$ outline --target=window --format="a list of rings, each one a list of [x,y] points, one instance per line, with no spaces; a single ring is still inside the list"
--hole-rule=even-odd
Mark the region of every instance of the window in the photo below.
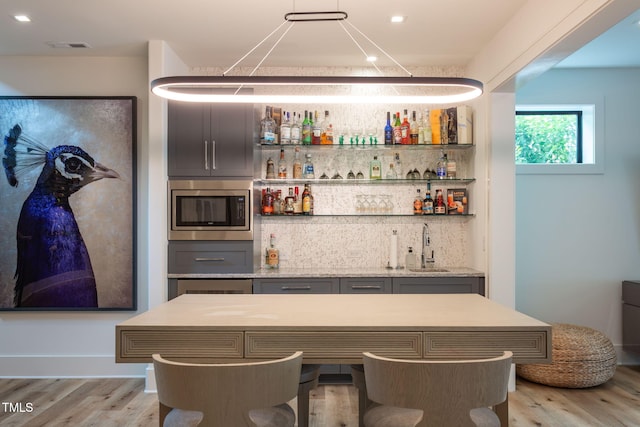
[[[601,143],[596,147],[595,126],[595,105],[517,105],[516,109],[515,122],[515,153],[516,171],[521,174],[532,173],[552,174],[557,173],[602,173],[602,151]]]

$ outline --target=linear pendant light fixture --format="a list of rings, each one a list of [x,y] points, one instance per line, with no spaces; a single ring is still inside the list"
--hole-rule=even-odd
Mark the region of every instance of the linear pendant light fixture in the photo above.
[[[352,27],[409,75],[405,77],[363,76],[254,76],[253,74],[296,22],[337,21],[365,56],[369,56],[344,26],[341,21],[347,22],[348,13],[341,11],[328,12],[293,12],[285,15],[285,21],[263,40],[220,76],[177,76],[157,78],[151,82],[151,89],[154,94],[172,100],[191,102],[224,103],[272,103],[293,104],[313,102],[327,104],[373,103],[378,104],[452,104],[465,102],[480,96],[483,91],[483,84],[476,80],[458,77],[416,77],[350,23]],[[230,76],[226,74],[230,71],[286,23],[290,23],[289,27],[249,76]],[[274,93],[273,88],[288,89],[302,87],[323,89],[313,94],[308,94],[314,90]],[[270,87],[269,93],[261,93],[263,87]],[[254,91],[241,91],[240,88],[254,88]],[[381,70],[373,64],[381,75]]]

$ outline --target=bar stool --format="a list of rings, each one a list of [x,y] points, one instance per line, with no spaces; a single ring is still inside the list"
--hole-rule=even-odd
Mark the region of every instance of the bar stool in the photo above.
[[[320,365],[312,364],[302,364],[297,400],[297,405],[298,427],[308,427],[309,423],[309,394],[311,390],[317,388],[319,380],[319,373]]]

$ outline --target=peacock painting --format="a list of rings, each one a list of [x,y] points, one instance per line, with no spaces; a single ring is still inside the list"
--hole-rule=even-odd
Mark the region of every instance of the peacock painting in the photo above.
[[[11,283],[3,277],[4,296],[8,297],[7,286],[12,288],[11,301],[4,301],[3,305],[19,309],[92,309],[110,307],[115,305],[107,300],[114,297],[111,287],[122,287],[121,295],[126,295],[126,287],[112,281],[108,275],[99,278],[94,269],[94,260],[105,270],[127,266],[113,266],[108,260],[118,261],[119,257],[112,252],[119,244],[112,239],[100,239],[105,227],[114,224],[113,217],[125,212],[118,207],[131,201],[122,200],[117,188],[123,185],[123,178],[116,168],[108,167],[94,158],[94,150],[111,157],[119,150],[105,150],[104,142],[88,139],[92,135],[105,133],[111,126],[103,127],[90,119],[89,111],[95,112],[94,120],[115,120],[110,114],[104,115],[102,102],[84,105],[90,109],[70,116],[66,111],[53,119],[49,114],[48,127],[36,126],[38,137],[32,136],[27,125],[34,122],[29,113],[5,130],[2,162],[8,187],[2,187],[3,197],[13,191],[21,196],[7,197],[7,213],[14,218],[15,269]],[[44,142],[42,134],[56,135],[54,127],[57,123],[74,124],[73,117],[81,129],[65,132],[73,142],[52,138]],[[34,105],[25,108],[9,111],[13,117],[21,110],[33,113]],[[36,106],[38,115],[50,109]],[[112,234],[123,235],[123,229],[113,229]],[[110,185],[102,184],[103,179],[114,183]],[[30,172],[32,179],[22,179]],[[7,245],[9,239],[4,238],[2,244]],[[0,124],[7,121],[0,117]],[[115,135],[122,130],[116,128]],[[102,247],[111,243],[112,247]]]

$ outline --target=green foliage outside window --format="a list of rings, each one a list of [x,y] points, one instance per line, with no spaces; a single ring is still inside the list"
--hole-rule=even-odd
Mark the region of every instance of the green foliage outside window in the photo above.
[[[516,144],[515,151],[517,164],[529,164],[552,163],[564,164],[571,163],[578,163],[582,161],[579,149],[580,139],[580,112],[517,112],[516,117]]]

